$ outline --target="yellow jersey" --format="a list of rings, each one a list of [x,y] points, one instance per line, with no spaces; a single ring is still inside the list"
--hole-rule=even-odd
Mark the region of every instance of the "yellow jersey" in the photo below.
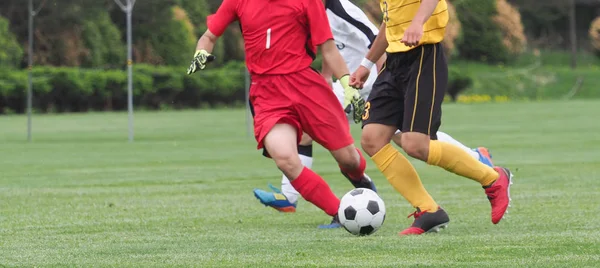
[[[403,52],[413,49],[400,42],[406,30],[409,26],[416,14],[421,4],[421,0],[380,0],[380,4],[383,14],[383,20],[386,24],[386,35],[389,46],[386,51],[390,53],[399,52]],[[446,0],[440,0],[436,8],[424,25],[424,32],[419,44],[433,44],[441,42],[445,34],[445,30],[449,19],[448,9]]]

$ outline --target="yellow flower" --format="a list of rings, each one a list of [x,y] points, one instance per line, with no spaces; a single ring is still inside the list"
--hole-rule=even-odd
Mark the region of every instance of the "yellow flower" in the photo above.
[[[486,94],[474,94],[470,95],[459,95],[457,99],[457,102],[462,103],[481,103],[500,102],[508,102],[509,100],[508,96],[493,96]]]

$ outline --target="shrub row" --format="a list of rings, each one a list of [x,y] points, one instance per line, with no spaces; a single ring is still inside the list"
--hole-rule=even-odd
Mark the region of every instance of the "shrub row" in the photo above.
[[[185,69],[170,67],[161,67],[145,65],[134,66],[133,93],[134,105],[136,109],[177,109],[240,105],[244,105],[246,80],[244,63],[238,62],[231,62],[220,68],[208,68],[193,75],[185,75]],[[127,106],[127,72],[123,70],[98,70],[58,67],[37,67],[32,70],[33,100],[33,107],[36,112],[69,112],[125,110]],[[26,93],[29,73],[25,70],[4,70],[0,74],[0,114],[26,112]],[[472,84],[471,79],[457,70],[451,69],[450,74],[449,94],[454,97],[460,92]]]
[[[243,63],[237,62],[231,62],[222,68],[214,69],[207,69],[193,75],[185,75],[185,68],[163,67],[140,65],[134,66],[133,83],[133,99],[136,109],[194,108],[218,105],[231,105],[244,100],[245,74],[245,67]],[[33,97],[34,95],[33,108],[39,112],[66,112],[122,110],[127,108],[127,72],[123,70],[97,70],[59,67],[37,67],[32,70]],[[26,92],[28,80],[28,72],[24,70],[16,70],[12,71],[4,69],[0,73],[0,113],[23,113],[26,108]]]

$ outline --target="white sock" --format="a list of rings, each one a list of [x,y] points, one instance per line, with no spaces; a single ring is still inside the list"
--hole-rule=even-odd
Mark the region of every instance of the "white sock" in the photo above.
[[[439,131],[436,133],[439,141],[446,142],[454,145],[459,147],[468,153],[473,157],[478,160],[479,160],[479,154],[471,149],[460,142],[456,140],[449,135],[443,132]]]
[[[282,177],[282,182],[281,189],[283,194],[287,197],[288,201],[292,203],[296,203],[300,195],[292,185],[288,178],[284,175]],[[313,159],[312,157],[300,154],[299,156],[302,164],[309,169],[312,168]]]

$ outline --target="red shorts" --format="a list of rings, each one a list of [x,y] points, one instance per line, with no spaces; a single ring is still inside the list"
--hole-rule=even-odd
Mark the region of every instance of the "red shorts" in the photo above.
[[[298,143],[301,139],[302,132],[306,132],[315,141],[330,151],[340,149],[355,142],[350,134],[348,120],[337,98],[322,76],[310,67],[306,69],[295,73],[280,75],[253,75],[250,91],[250,104],[253,111],[255,137],[258,143],[257,149],[263,148],[264,138],[276,123],[284,123],[294,126],[298,131]]]

